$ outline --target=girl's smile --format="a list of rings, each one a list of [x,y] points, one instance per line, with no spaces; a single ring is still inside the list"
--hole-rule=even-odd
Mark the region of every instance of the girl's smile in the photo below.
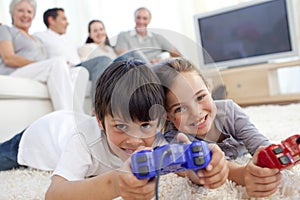
[[[191,124],[191,126],[195,126],[199,129],[201,129],[206,126],[207,121],[206,120],[208,115],[206,115],[206,116],[200,119],[199,119]]]
[[[167,100],[166,102],[168,110],[168,116],[169,120],[173,123],[178,130],[186,133],[195,134],[201,138],[205,136],[211,128],[213,123],[214,118],[216,114],[216,108],[210,93],[206,85],[202,79],[197,73],[193,72],[180,72],[173,81],[166,96]]]

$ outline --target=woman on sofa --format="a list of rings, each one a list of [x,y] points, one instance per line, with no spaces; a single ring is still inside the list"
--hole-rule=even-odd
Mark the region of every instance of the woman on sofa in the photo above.
[[[84,45],[83,45],[77,49],[78,54],[82,62],[76,66],[81,66],[86,68],[89,72],[91,83],[91,99],[94,103],[94,93],[98,77],[101,75],[106,68],[117,56],[114,49],[111,45],[108,37],[107,36],[106,30],[103,22],[99,20],[91,20],[88,25],[88,36]]]
[[[39,39],[28,33],[36,12],[36,0],[12,0],[10,4],[10,12],[12,19],[12,26],[0,25],[0,74],[33,79],[47,84],[48,89],[52,102],[54,110],[74,110],[79,112],[83,112],[83,105],[85,97],[88,80],[88,74],[87,70],[81,67],[74,68],[70,68],[64,59],[59,57],[50,59],[47,59],[47,55],[43,45]]]
[[[99,20],[91,20],[88,25],[88,33],[89,35],[84,45],[78,48],[78,53],[80,57],[81,61],[83,61],[99,56],[106,56],[112,59],[112,60],[116,58],[117,54],[115,53],[114,49],[111,45],[108,37],[107,36],[105,27],[103,22]]]

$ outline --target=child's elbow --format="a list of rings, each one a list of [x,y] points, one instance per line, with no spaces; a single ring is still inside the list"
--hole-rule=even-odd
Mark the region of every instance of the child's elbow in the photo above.
[[[53,199],[52,196],[51,191],[49,191],[49,188],[46,192],[45,196],[45,200],[49,200]]]
[[[61,199],[57,197],[57,192],[55,192],[53,188],[50,186],[46,192],[45,195],[45,200],[50,200]]]

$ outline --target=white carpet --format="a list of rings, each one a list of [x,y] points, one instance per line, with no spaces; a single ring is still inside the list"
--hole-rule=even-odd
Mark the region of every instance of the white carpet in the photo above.
[[[272,140],[278,142],[287,137],[300,132],[300,104],[292,104],[288,105],[273,105],[249,107],[245,108],[246,113],[248,113],[251,119],[261,131],[263,133]],[[180,199],[185,200],[202,199],[202,198],[211,200],[216,199],[226,199],[230,200],[235,199],[249,199],[246,195],[244,187],[238,186],[229,180],[221,187],[217,189],[211,190],[191,184],[190,181],[185,178],[178,177],[173,174],[161,176],[159,191],[160,191],[160,199]],[[3,172],[0,172],[0,200],[40,200],[44,199],[44,194],[50,183],[50,173],[34,170],[22,169]],[[300,164],[289,170],[285,170],[282,172],[283,176],[282,183],[275,194],[265,199],[300,199]],[[249,157],[243,157],[235,162],[246,163]]]

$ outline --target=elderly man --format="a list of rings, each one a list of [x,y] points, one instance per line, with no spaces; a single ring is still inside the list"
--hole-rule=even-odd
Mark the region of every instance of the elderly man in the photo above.
[[[151,13],[146,7],[141,7],[136,10],[134,14],[135,21],[136,25],[134,30],[122,32],[118,35],[117,41],[115,47],[117,54],[120,55],[127,52],[131,50],[136,50],[140,49],[148,61],[152,63],[156,63],[169,56],[175,57],[180,56],[179,52],[166,38],[159,34],[149,31],[147,27],[151,20]]]

